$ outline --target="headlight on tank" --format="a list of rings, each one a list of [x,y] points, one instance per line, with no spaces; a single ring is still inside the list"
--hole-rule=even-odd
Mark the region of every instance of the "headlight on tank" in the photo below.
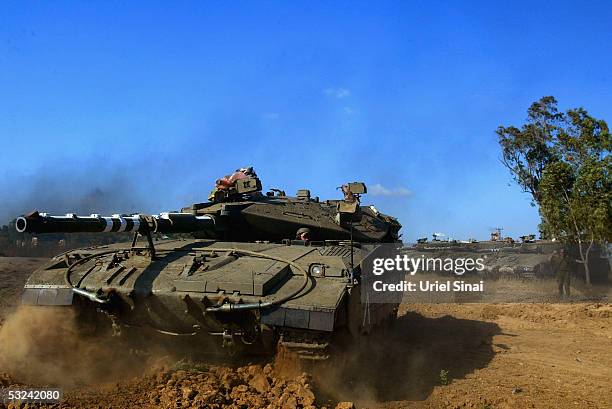
[[[310,267],[310,274],[315,277],[323,277],[325,274],[325,268],[323,265],[319,264],[312,264]]]

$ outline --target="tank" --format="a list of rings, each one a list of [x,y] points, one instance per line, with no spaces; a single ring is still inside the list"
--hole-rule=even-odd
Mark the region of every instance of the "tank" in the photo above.
[[[482,241],[470,240],[465,241],[449,240],[440,240],[437,233],[433,235],[433,240],[421,239],[413,246],[405,248],[405,252],[414,256],[422,254],[443,259],[449,258],[453,259],[464,258],[481,259],[485,268],[477,274],[493,279],[501,277],[523,279],[554,278],[554,253],[562,247],[559,243],[542,240],[535,240],[535,235],[522,236],[520,243],[510,239],[501,239],[498,233],[494,233],[491,240]]]
[[[76,249],[60,254],[32,273],[25,285],[22,302],[27,305],[75,308],[84,322],[109,325],[117,336],[134,330],[142,337],[149,333],[190,338],[195,345],[213,340],[230,352],[274,352],[279,346],[309,360],[328,359],[342,340],[367,334],[396,315],[397,305],[387,304],[374,306],[360,303],[360,275],[363,261],[384,243],[398,242],[401,226],[395,218],[381,213],[373,206],[361,206],[361,196],[367,192],[366,184],[354,182],[343,185],[339,199],[322,201],[304,189],[292,197],[275,188],[263,195],[260,181],[252,171],[242,169],[234,174],[219,180],[208,201],[157,215],[130,214],[125,215],[54,216],[35,211],[16,220],[16,229],[20,232],[36,234],[64,232],[133,232],[132,242]]]

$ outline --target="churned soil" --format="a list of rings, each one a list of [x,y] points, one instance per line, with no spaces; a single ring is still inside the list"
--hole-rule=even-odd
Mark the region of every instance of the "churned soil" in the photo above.
[[[610,408],[612,400],[612,307],[609,303],[581,302],[577,303],[453,304],[402,304],[397,321],[389,328],[347,348],[342,358],[332,364],[306,367],[284,356],[260,360],[195,362],[164,356],[156,361],[132,356],[128,369],[115,365],[107,355],[96,357],[96,353],[108,354],[108,350],[87,348],[67,336],[47,342],[70,342],[70,350],[86,351],[88,365],[101,361],[108,370],[102,379],[79,373],[79,378],[87,381],[65,384],[63,402],[49,407],[62,408],[246,408],[405,408]],[[24,344],[10,342],[20,335],[14,319],[19,312],[15,307],[28,272],[42,261],[29,259],[0,259],[0,316],[5,319],[0,331],[0,361],[9,363],[0,365],[0,387],[42,386],[44,377],[36,377],[36,371],[50,370],[33,358],[27,370],[13,365]],[[69,331],[65,317],[57,330]],[[35,336],[36,332],[28,332],[26,339]],[[29,346],[28,353],[34,352],[34,344]],[[74,367],[66,366],[68,372],[74,372]]]

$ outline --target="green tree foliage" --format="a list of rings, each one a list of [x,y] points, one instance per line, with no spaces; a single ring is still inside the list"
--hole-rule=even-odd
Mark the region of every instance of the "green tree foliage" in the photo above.
[[[540,183],[544,169],[548,163],[556,161],[558,157],[554,148],[556,142],[562,129],[562,124],[565,118],[563,114],[558,112],[557,102],[553,96],[547,96],[532,104],[528,110],[527,122],[519,128],[514,126],[501,126],[496,130],[502,150],[502,163],[510,170],[515,181],[527,192],[531,194],[534,204],[540,204]]]
[[[589,253],[594,243],[603,243],[612,241],[612,160],[610,156],[612,140],[606,121],[592,118],[584,108],[571,109],[564,113],[558,112],[555,97],[549,96],[541,99],[529,108],[527,122],[521,128],[500,126],[497,131],[502,152],[502,162],[511,172],[516,182],[527,192],[531,193],[534,204],[539,205],[542,218],[541,228],[545,236],[552,237],[569,244],[577,244],[586,275],[586,281],[590,282],[588,263]]]
[[[577,243],[580,257],[584,266],[586,283],[590,285],[589,255],[594,243],[612,242],[612,159],[608,156],[601,159],[585,158],[578,167],[561,161],[550,164],[545,169],[541,183],[541,194],[542,198],[540,212],[545,221],[544,225],[548,234],[570,244]]]
[[[607,123],[603,120],[598,120],[592,117],[582,108],[568,110],[563,119],[563,123],[564,127],[559,134],[558,146],[556,150],[563,160],[575,167],[579,167],[589,161],[596,160],[603,160],[609,155],[612,148],[612,140]]]

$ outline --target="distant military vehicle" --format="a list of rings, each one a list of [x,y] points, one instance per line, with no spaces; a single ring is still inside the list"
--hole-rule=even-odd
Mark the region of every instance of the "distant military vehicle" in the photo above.
[[[136,328],[140,332],[152,331],[166,335],[200,337],[217,339],[229,350],[257,350],[274,351],[278,344],[304,358],[316,360],[328,358],[338,336],[360,336],[395,314],[397,305],[366,305],[360,301],[360,262],[381,243],[397,242],[401,226],[395,218],[382,214],[372,206],[360,206],[360,196],[367,192],[364,183],[349,183],[343,186],[344,199],[322,201],[311,196],[309,190],[300,190],[294,198],[275,188],[263,195],[260,181],[250,167],[218,180],[209,202],[193,204],[177,212],[168,212],[153,216],[139,214],[103,216],[97,214],[54,216],[36,212],[17,218],[17,231],[37,234],[56,232],[134,232],[132,245],[116,244],[73,250],[57,256],[30,276],[24,288],[23,303],[33,305],[74,306],[88,322],[110,322],[118,333],[125,328]],[[191,233],[197,238],[155,240],[156,235],[171,235],[176,233]],[[140,236],[146,238],[146,245],[140,245]]]
[[[502,240],[499,227],[495,232],[491,234],[491,240],[479,241],[472,239],[464,241],[452,240],[439,240],[440,234],[436,233],[431,241],[425,238],[419,239],[416,245],[406,248],[405,252],[415,255],[425,254],[429,257],[435,257],[443,259],[448,258],[454,259],[461,258],[483,259],[484,269],[478,273],[491,278],[504,276],[514,278],[547,278],[554,277],[554,269],[553,254],[562,247],[559,243],[548,241],[535,241],[535,235],[522,236],[520,244],[508,238]]]

